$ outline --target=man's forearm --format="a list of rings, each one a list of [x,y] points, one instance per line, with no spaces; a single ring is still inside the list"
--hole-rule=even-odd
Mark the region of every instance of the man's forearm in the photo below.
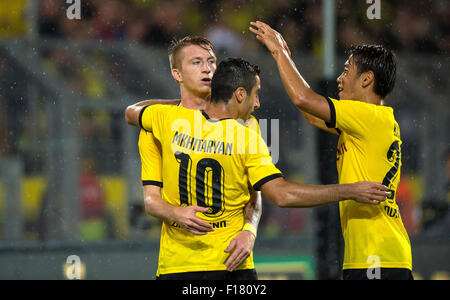
[[[303,112],[305,112],[326,122],[329,122],[331,117],[330,109],[328,103],[324,97],[312,90],[306,80],[302,77],[294,63],[285,49],[280,49],[279,51],[275,51],[272,55],[276,61],[283,84],[292,102]]]
[[[256,233],[262,212],[262,203],[261,192],[254,191],[253,188],[249,187],[251,198],[244,208],[244,224],[249,224],[253,227],[251,231],[255,234],[255,238],[256,237]]]
[[[273,57],[277,64],[282,82],[289,96],[293,102],[297,106],[302,105],[303,101],[312,91],[309,85],[300,74],[293,61],[290,57],[288,51],[280,48],[278,51],[272,53]]]
[[[251,224],[256,227],[258,226],[262,212],[262,200],[260,192],[255,192],[255,196],[254,197],[256,198],[254,202],[250,202],[245,206],[244,210],[244,214],[245,222]]]
[[[144,191],[144,195],[145,207],[146,212],[152,216],[167,222],[171,222],[175,221],[174,218],[174,206],[168,203],[161,198],[160,194],[154,192]]]
[[[284,203],[283,207],[313,207],[327,204],[334,203],[351,198],[351,194],[350,190],[349,185],[325,185],[319,186],[305,185],[293,183],[287,183],[289,184],[286,190]]]
[[[146,106],[160,104],[174,105],[178,105],[180,102],[180,100],[178,99],[167,100],[157,99],[147,99],[149,100],[144,100],[133,105],[141,107]]]

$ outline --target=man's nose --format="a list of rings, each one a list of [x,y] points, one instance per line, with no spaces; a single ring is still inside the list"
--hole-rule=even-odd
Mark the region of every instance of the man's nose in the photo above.
[[[209,74],[212,70],[211,71],[211,66],[209,64],[205,64],[204,63],[202,72]]]
[[[260,104],[259,100],[256,100],[255,102],[254,109],[259,109],[260,108]]]

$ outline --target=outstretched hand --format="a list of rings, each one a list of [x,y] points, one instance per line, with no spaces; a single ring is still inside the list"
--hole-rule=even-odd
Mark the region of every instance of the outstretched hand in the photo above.
[[[351,198],[360,203],[378,204],[383,201],[385,201],[390,194],[391,193],[387,187],[380,183],[364,181],[362,182],[357,182],[352,184],[351,190],[353,194]]]
[[[282,35],[268,25],[259,21],[255,22],[249,22],[254,27],[249,27],[249,30],[255,34],[257,39],[263,44],[264,44],[271,53],[274,54],[281,50],[281,51],[285,50],[288,54],[290,58],[291,52],[287,45],[287,44]]]

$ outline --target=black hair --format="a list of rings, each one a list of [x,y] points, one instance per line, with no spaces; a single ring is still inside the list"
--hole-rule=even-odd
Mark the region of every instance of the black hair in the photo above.
[[[374,88],[374,92],[382,98],[384,99],[394,88],[396,79],[397,61],[395,54],[390,50],[380,45],[363,45],[350,48],[349,54],[353,56],[353,60],[358,69],[358,75],[371,70],[374,74],[374,79],[375,83]]]
[[[256,75],[260,75],[260,68],[240,58],[227,58],[219,64],[213,76],[211,86],[211,101],[216,103],[222,101],[227,102],[231,99],[234,92],[237,88],[242,87],[249,93],[251,92],[256,83]]]

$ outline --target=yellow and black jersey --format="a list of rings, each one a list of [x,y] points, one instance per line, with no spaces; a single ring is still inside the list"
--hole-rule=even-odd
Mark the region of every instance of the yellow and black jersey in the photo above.
[[[138,145],[139,152],[141,159],[141,177],[143,185],[153,185],[161,187],[163,186],[162,177],[162,158],[161,145],[159,141],[155,139],[153,133],[145,130],[141,128],[139,136]],[[244,125],[257,132],[260,134],[260,128],[258,122],[254,116],[250,116],[250,118],[246,121]]]
[[[158,274],[199,271],[226,270],[225,262],[229,254],[224,251],[231,241],[242,229],[244,222],[244,207],[249,200],[248,181],[257,191],[264,183],[281,176],[281,172],[273,165],[267,146],[257,130],[253,130],[234,119],[211,120],[204,111],[188,109],[180,106],[160,105],[153,105],[142,110],[140,117],[140,124],[142,128],[153,133],[155,139],[160,142],[162,151],[162,196],[164,200],[173,205],[185,206],[196,205],[209,208],[208,212],[198,215],[204,220],[212,224],[216,230],[203,236],[194,235],[181,228],[176,224],[163,223],[161,236]],[[252,254],[238,269],[250,269],[254,267]]]
[[[401,159],[401,148],[402,144],[399,127],[394,117],[393,108],[355,101],[343,100],[339,101],[334,99],[328,98],[331,114],[331,123],[326,125],[331,128],[336,128],[340,134],[337,149],[337,166],[340,184],[351,183],[359,181],[370,181],[381,182],[388,187],[391,192],[391,197],[378,206],[363,204],[353,201],[340,201],[340,215],[345,245],[345,252],[343,269],[359,269],[372,267],[374,261],[379,262],[379,267],[388,268],[407,268],[412,270],[412,264],[410,240],[402,222],[399,209],[396,200],[396,194],[400,179]]]

